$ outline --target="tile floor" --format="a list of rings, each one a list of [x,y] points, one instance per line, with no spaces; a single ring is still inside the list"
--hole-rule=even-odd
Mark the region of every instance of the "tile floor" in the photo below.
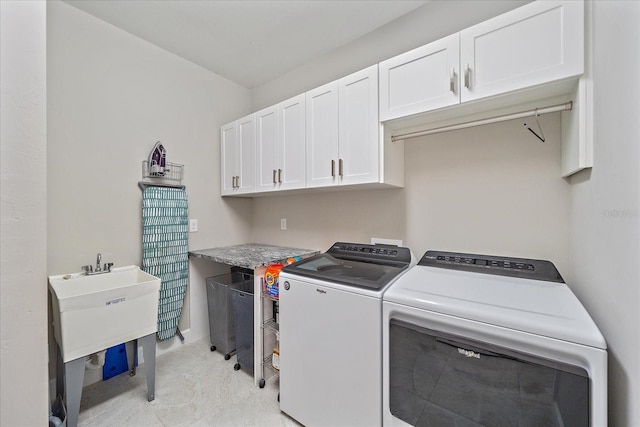
[[[160,427],[177,426],[301,426],[279,410],[277,377],[268,381],[263,389],[254,386],[252,377],[245,371],[234,371],[235,356],[228,361],[218,352],[210,352],[208,339],[203,339],[183,346],[178,349],[156,357],[156,380],[155,401],[147,402],[146,379],[143,366],[139,367],[134,378],[125,373],[86,387],[83,391],[78,425],[82,427],[107,426],[156,426]]]

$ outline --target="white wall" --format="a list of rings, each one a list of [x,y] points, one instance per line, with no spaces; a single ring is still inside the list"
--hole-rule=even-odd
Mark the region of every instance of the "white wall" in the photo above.
[[[219,129],[222,124],[249,111],[250,91],[62,2],[50,2],[48,11],[49,151],[49,270],[53,275],[78,270],[81,265],[95,262],[95,254],[102,251],[103,259],[121,265],[141,263],[141,192],[137,184],[141,179],[141,162],[146,159],[155,142],[160,140],[167,150],[168,161],[184,164],[184,180],[190,200],[189,216],[199,219],[199,232],[190,234],[190,248],[199,248],[215,242],[226,243],[244,240],[249,217],[243,211],[251,205],[249,200],[220,198],[220,168]]]
[[[47,301],[46,260],[47,236],[46,175],[47,171],[46,150],[46,2],[0,1],[0,80],[1,100],[0,113],[1,167],[0,189],[1,199],[0,281],[0,426],[39,426],[48,424],[47,351]]]
[[[247,242],[249,238],[251,219],[251,199],[224,199],[220,197],[220,155],[219,130],[221,125],[250,111],[250,91],[62,2],[47,2],[48,102],[48,274],[59,274],[78,271],[82,265],[95,263],[96,253],[101,252],[103,262],[112,262],[117,266],[141,264],[142,254],[141,231],[141,162],[146,159],[155,142],[160,140],[167,150],[167,161],[184,164],[184,179],[189,199],[189,216],[199,220],[199,231],[190,235],[189,249],[195,249]],[[216,270],[214,265],[191,263],[189,290],[180,323],[180,329],[189,333],[187,338],[198,339],[208,335],[204,278]],[[178,341],[176,337],[169,343],[163,343],[160,349]]]
[[[571,180],[571,276],[575,292],[584,303],[606,338],[609,349],[609,417],[611,426],[640,426],[640,312],[640,133],[638,123],[640,116],[640,86],[636,77],[640,74],[640,3],[633,1],[594,1],[594,47],[593,51],[594,105],[594,168],[576,175]],[[624,78],[619,77],[619,70],[624,70]]]
[[[569,270],[569,235],[568,224],[570,212],[569,197],[570,186],[560,177],[561,137],[560,114],[539,117],[547,141],[543,144],[522,126],[527,120],[518,120],[425,137],[405,142],[406,216],[407,244],[419,255],[430,249],[547,259],[553,262],[561,273],[567,274]]]

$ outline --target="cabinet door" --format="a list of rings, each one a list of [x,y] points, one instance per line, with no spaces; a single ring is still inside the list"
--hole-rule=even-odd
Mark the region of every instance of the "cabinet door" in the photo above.
[[[379,176],[379,142],[378,97],[378,69],[376,65],[343,78],[338,81],[339,116],[339,147],[338,174],[340,184],[353,184],[378,182]]]
[[[274,106],[262,110],[256,113],[256,139],[257,161],[257,180],[256,191],[267,191],[276,189],[278,187],[277,174],[277,169],[279,168],[278,159],[278,108]]]
[[[252,114],[237,121],[238,143],[239,152],[238,155],[239,159],[238,168],[238,178],[236,181],[236,194],[255,192],[256,161],[255,124],[255,115]]]
[[[568,0],[570,1],[536,1],[460,32],[460,63],[462,68],[461,85],[461,96],[462,102],[499,94],[571,77],[582,74],[584,70],[584,5],[582,1]]]
[[[307,178],[306,183],[308,187],[314,187],[329,186],[337,184],[338,140],[338,89],[337,80],[306,93],[306,141],[307,153],[306,172]]]
[[[277,181],[281,189],[285,189],[304,188],[306,180],[306,160],[305,155],[306,151],[305,142],[306,138],[305,131],[305,95],[302,94],[281,103],[278,107],[278,120],[279,150],[278,155],[279,159],[277,171]]]
[[[379,64],[380,74],[380,121],[403,117],[460,103],[459,84],[459,35],[455,34],[384,61]]]
[[[239,160],[238,155],[238,146],[236,121],[234,122],[221,126],[221,195],[228,195],[234,193],[237,173],[237,168]]]

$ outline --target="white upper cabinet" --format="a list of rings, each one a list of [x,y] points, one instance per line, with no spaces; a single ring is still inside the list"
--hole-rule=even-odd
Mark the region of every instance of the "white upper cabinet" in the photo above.
[[[590,137],[586,129],[592,106],[590,88],[585,82],[585,5],[583,0],[537,0],[447,37],[443,38],[302,94],[222,127],[222,195],[251,195],[255,193],[307,188],[327,188],[345,185],[404,186],[404,147],[401,141],[392,142],[392,132],[403,129],[415,132],[417,126],[442,126],[471,118],[482,119],[493,111],[506,111],[545,100],[571,97],[577,113],[562,114],[566,136],[563,140],[563,177],[592,165]]]
[[[274,106],[266,108],[256,113],[256,131],[258,164],[256,192],[271,191],[284,189],[305,188],[305,95],[300,95]]]
[[[576,0],[546,0],[533,2],[447,37],[380,63],[380,121],[386,121],[418,114],[474,100],[485,99],[579,76],[584,72],[584,2]]]
[[[279,166],[278,157],[278,129],[277,106],[272,106],[255,113],[256,119],[256,139],[257,161],[257,176],[256,191],[265,191],[277,189],[277,170]]]
[[[390,120],[460,103],[459,78],[460,74],[459,61],[459,34],[455,34],[384,61],[379,64],[380,76],[380,121]]]
[[[252,114],[242,119],[238,120],[239,158],[238,173],[238,177],[236,181],[236,188],[238,193],[249,193],[255,191],[256,175],[256,155],[255,132],[255,116]]]
[[[239,154],[236,123],[235,121],[221,127],[221,185],[221,191],[222,195],[232,194],[235,189],[236,177],[238,173],[238,162]]]
[[[378,89],[377,64],[341,79],[307,92],[306,96],[307,138],[307,187],[326,187],[330,186],[379,182],[379,154],[380,148],[378,110]]]
[[[307,187],[317,187],[334,185],[336,181],[337,162],[339,153],[338,148],[338,85],[336,81],[306,92],[306,138],[307,156],[306,161]]]
[[[221,191],[222,195],[231,195],[251,193],[255,191],[255,174],[256,169],[255,154],[256,150],[255,127],[255,115],[253,114],[247,116],[221,127],[221,156],[222,160],[221,177]]]
[[[464,30],[460,34],[460,62],[462,69],[461,102],[487,97],[577,76],[584,72],[584,5],[582,1],[570,0],[568,1],[535,1],[524,6]]]
[[[277,181],[280,189],[296,189],[305,187],[306,173],[306,150],[305,137],[306,139],[305,95],[302,94],[283,102],[278,105],[278,110],[279,160],[280,161],[277,173]]]
[[[373,66],[338,80],[339,120],[339,135],[338,176],[341,184],[357,184],[378,182],[380,165],[379,157],[380,149],[378,109],[378,66]]]

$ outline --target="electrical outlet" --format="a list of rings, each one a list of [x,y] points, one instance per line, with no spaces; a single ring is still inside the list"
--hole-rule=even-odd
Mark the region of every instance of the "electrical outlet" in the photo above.
[[[189,231],[192,232],[197,232],[198,230],[198,219],[190,219],[189,222]]]
[[[281,218],[281,230],[286,230],[287,228],[287,219],[285,218]]]

